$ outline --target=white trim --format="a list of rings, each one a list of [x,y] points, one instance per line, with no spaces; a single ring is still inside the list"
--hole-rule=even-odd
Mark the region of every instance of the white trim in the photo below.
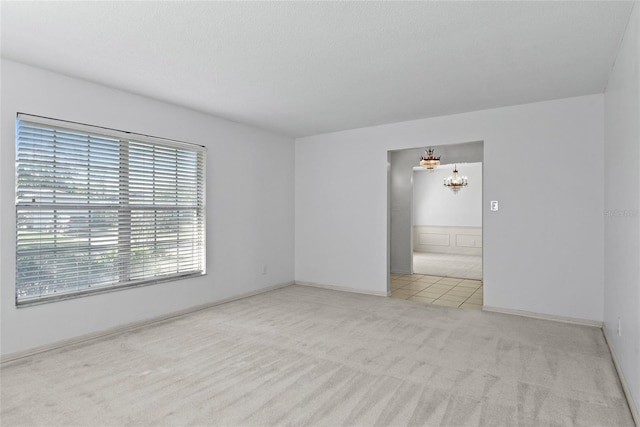
[[[400,274],[411,275],[415,273],[413,273],[408,271],[402,270],[393,270],[395,271],[391,271],[390,274]]]
[[[295,281],[296,285],[312,287],[334,290],[338,291],[354,293],[385,297],[389,296],[389,291],[371,291],[348,287],[333,285],[322,284],[310,282]]]
[[[629,387],[619,363],[618,359],[611,343],[607,330],[605,326],[603,326],[602,329],[604,337],[611,354],[614,365],[621,383],[622,388],[627,401],[628,405],[636,426],[640,426],[640,413],[634,401]]]
[[[555,315],[542,313],[532,312],[521,310],[495,307],[484,305],[482,309],[484,311],[515,315],[532,318],[554,321],[559,322],[579,325],[602,328],[603,322],[594,320],[575,318]]]
[[[23,351],[0,356],[0,364],[64,347],[81,343],[140,328],[156,323],[179,317],[210,308],[219,305],[253,296],[281,288],[293,285],[293,281],[283,283],[274,285],[231,297],[173,312],[137,322],[133,322],[96,332],[82,335],[69,339],[59,341]]]

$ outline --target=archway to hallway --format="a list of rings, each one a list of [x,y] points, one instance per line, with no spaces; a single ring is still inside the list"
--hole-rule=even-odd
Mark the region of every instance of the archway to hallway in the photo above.
[[[424,154],[425,147],[393,151],[389,152],[388,208],[389,222],[388,238],[389,258],[389,271],[388,290],[391,297],[411,300],[420,303],[479,310],[483,304],[482,255],[482,183],[483,142],[428,146],[435,149],[435,156],[441,158],[441,163],[431,172],[419,165],[420,156]],[[460,175],[468,176],[468,185],[455,193],[443,185],[444,178],[451,176],[456,165]]]

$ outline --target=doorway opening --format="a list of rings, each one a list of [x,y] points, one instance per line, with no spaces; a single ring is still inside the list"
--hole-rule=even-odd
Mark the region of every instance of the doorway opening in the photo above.
[[[413,167],[412,222],[412,272],[418,274],[477,280],[482,280],[482,162],[441,165],[432,172],[420,167]],[[450,176],[455,167],[467,177],[469,184],[456,194],[443,185],[443,181]]]
[[[473,309],[481,309],[483,304],[482,259],[482,188],[483,142],[466,143],[436,146],[430,146],[441,159],[441,163],[432,172],[419,165],[420,156],[424,155],[424,147],[389,152],[389,288],[392,297],[411,300],[415,302]],[[452,175],[456,165],[460,174],[467,177],[469,184],[456,193],[443,184],[446,178]]]

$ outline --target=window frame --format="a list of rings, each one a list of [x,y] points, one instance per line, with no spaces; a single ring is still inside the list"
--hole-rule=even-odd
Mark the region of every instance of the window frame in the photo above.
[[[139,287],[203,276],[207,275],[207,261],[206,250],[207,246],[206,225],[207,150],[205,146],[169,139],[93,125],[18,112],[16,116],[15,139],[15,224],[16,249],[14,290],[16,307],[22,307],[36,305]],[[39,294],[35,296],[19,298],[19,210],[40,209],[42,204],[33,199],[29,202],[19,200],[19,130],[21,121],[55,129],[63,129],[73,132],[87,133],[90,141],[92,135],[119,140],[118,171],[119,189],[118,202],[113,209],[117,211],[118,218],[114,225],[118,230],[118,239],[116,261],[118,266],[113,273],[118,277],[118,281],[72,290],[65,290],[62,286],[62,293]],[[152,150],[159,149],[174,149],[176,153],[176,175],[178,171],[178,150],[185,150],[194,154],[196,166],[193,173],[194,185],[199,196],[194,197],[198,201],[192,206],[180,206],[177,199],[174,207],[167,203],[155,205],[155,198],[151,210],[163,212],[193,211],[194,219],[190,221],[198,230],[195,234],[199,240],[197,252],[200,259],[199,268],[191,271],[149,276],[132,280],[131,265],[135,266],[130,255],[123,258],[119,253],[121,249],[131,250],[134,245],[133,228],[131,218],[132,212],[144,210],[143,206],[129,203],[122,205],[122,199],[129,201],[129,186],[133,180],[128,175],[137,169],[129,162],[129,153],[131,146],[136,144],[152,146]],[[66,208],[78,209],[73,203],[64,204],[46,203],[53,212],[62,211]],[[128,212],[128,230],[121,232],[122,225],[121,212]],[[110,209],[109,205],[104,205],[87,203],[87,208],[90,212],[92,206],[99,206],[104,209]],[[125,155],[127,163],[123,173],[123,147],[127,147]],[[124,265],[129,279],[124,281],[122,265]],[[121,242],[122,236],[128,236],[128,243]],[[86,174],[90,175],[92,168],[87,164]],[[176,251],[179,251],[180,237],[176,241]],[[175,265],[179,271],[180,262],[177,256]],[[90,282],[92,275],[86,274],[85,279]],[[88,141],[87,146],[88,151],[92,142]],[[86,229],[91,230],[93,226],[87,225]],[[158,234],[158,225],[153,233]],[[126,192],[124,199],[120,191]],[[152,196],[156,196],[155,189]]]

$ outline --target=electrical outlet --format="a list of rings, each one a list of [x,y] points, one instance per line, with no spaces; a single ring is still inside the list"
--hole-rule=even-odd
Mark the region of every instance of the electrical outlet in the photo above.
[[[499,210],[499,206],[498,201],[491,201],[490,204],[490,210],[493,211],[497,211]]]
[[[266,264],[262,266],[262,275],[267,275],[268,271],[268,267]]]

